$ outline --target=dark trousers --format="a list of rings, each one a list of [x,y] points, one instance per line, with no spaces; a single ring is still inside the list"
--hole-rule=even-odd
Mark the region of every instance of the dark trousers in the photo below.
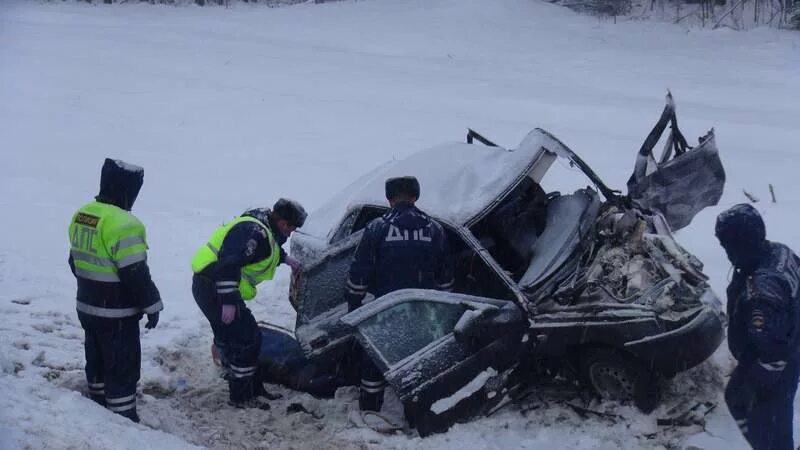
[[[725,390],[725,399],[728,407],[746,439],[754,450],[794,450],[792,430],[794,397],[797,389],[799,364],[797,362],[788,364],[774,384],[766,385],[761,381],[752,378],[752,365],[739,365],[734,371]]]
[[[217,297],[215,284],[213,280],[202,275],[194,274],[192,290],[197,304],[211,325],[215,345],[219,348],[222,355],[222,363],[227,371],[227,377],[229,385],[229,394],[231,402],[240,403],[252,398],[263,390],[258,374],[258,359],[261,343],[261,334],[254,316],[241,300],[237,306],[237,312],[233,321],[226,325],[221,320],[221,313],[222,305]]]
[[[374,364],[371,358],[361,349],[360,375],[359,406],[360,410],[375,411],[380,411],[384,400],[384,392],[386,383],[382,374]]]
[[[114,412],[129,418],[135,422],[139,421],[136,409],[136,389],[140,376],[141,354],[138,316],[118,319],[101,318],[78,312],[79,320],[85,332],[85,349],[86,363],[85,370],[90,396],[93,400]]]

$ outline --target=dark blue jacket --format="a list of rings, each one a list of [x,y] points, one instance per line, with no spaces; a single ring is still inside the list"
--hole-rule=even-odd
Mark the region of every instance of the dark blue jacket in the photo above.
[[[749,274],[737,269],[727,290],[729,323],[728,340],[730,351],[741,365],[751,364],[756,371],[768,375],[767,372],[779,372],[789,363],[798,362],[800,338],[800,260],[787,246],[767,241],[756,269]]]
[[[350,310],[358,308],[367,291],[378,297],[393,291],[408,288],[416,288],[446,290],[452,289],[454,282],[453,269],[445,234],[442,226],[414,206],[407,204],[400,204],[367,225],[350,268],[347,284],[347,298]]]

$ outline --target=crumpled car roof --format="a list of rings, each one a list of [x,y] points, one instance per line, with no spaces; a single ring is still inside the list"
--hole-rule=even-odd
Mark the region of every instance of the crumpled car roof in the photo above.
[[[388,205],[385,195],[384,185],[386,178],[409,175],[417,177],[421,186],[421,194],[416,206],[433,216],[457,224],[464,224],[481,212],[522,176],[548,138],[540,134],[537,139],[526,139],[520,147],[512,150],[475,144],[452,143],[435,146],[412,154],[405,158],[384,163],[355,181],[310,215],[302,230],[304,233],[319,237],[325,237],[351,207],[364,204]]]

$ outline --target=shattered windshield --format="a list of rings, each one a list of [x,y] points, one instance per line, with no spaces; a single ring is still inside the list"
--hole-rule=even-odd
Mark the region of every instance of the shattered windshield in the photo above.
[[[383,357],[389,365],[393,365],[416,352],[432,342],[441,338],[452,332],[456,324],[466,309],[462,304],[443,303],[428,301],[409,301],[397,305],[376,314],[359,325],[360,331]]]

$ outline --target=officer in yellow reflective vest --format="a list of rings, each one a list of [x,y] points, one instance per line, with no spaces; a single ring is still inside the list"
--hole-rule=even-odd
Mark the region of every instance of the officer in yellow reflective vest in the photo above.
[[[145,313],[148,318],[146,329],[154,328],[158,322],[160,312],[163,308],[159,293],[151,278],[147,262],[145,231],[144,225],[129,212],[143,184],[143,168],[107,158],[102,168],[100,192],[95,201],[86,204],[73,215],[69,228],[70,248],[69,265],[77,280],[77,309],[79,320],[85,331],[86,376],[91,399],[113,411],[138,423],[135,398],[141,359],[139,332],[139,321]]]
[[[300,204],[292,200],[279,199],[271,210],[264,208],[250,210],[214,231],[208,242],[197,251],[192,262],[194,298],[211,325],[215,345],[223,355],[222,362],[227,372],[230,403],[238,408],[253,407],[269,410],[269,405],[262,397],[271,397],[264,389],[258,370],[257,364],[261,343],[261,334],[254,317],[243,301],[250,300],[256,296],[256,286],[263,281],[271,280],[278,265],[284,262],[297,271],[299,263],[284,252],[281,246],[295,229],[302,226],[306,217],[306,212]]]

